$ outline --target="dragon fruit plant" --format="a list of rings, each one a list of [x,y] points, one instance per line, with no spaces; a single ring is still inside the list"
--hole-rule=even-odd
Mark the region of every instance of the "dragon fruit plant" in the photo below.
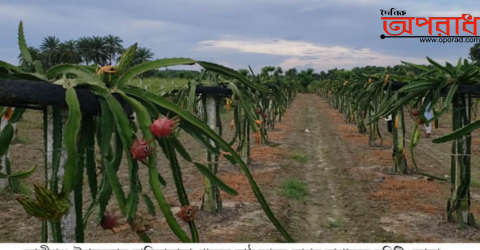
[[[294,241],[275,217],[245,163],[233,148],[202,121],[180,106],[158,94],[130,85],[130,80],[147,71],[163,67],[197,64],[208,71],[234,79],[255,89],[255,84],[234,70],[212,63],[184,58],[170,58],[150,61],[130,67],[137,48],[136,44],[127,49],[121,57],[117,65],[106,65],[99,69],[89,66],[64,64],[55,66],[44,72],[41,63],[33,62],[23,35],[23,26],[20,22],[19,33],[19,42],[21,54],[25,61],[35,66],[37,73],[26,73],[4,62],[0,63],[1,72],[8,72],[8,79],[19,79],[22,75],[33,81],[54,82],[65,89],[65,99],[68,109],[50,105],[44,112],[46,145],[49,149],[45,159],[51,171],[43,189],[48,189],[60,204],[70,204],[67,213],[64,206],[60,206],[62,215],[60,219],[51,220],[45,217],[42,223],[42,241],[69,242],[84,242],[83,236],[91,214],[98,209],[98,223],[108,229],[115,227],[115,221],[106,222],[106,207],[111,197],[115,198],[121,214],[142,241],[150,242],[142,218],[137,215],[137,209],[140,201],[145,201],[150,209],[155,210],[151,197],[142,192],[144,185],[148,185],[159,208],[172,232],[183,242],[199,242],[194,211],[187,209],[183,214],[181,223],[188,223],[190,236],[183,230],[174,216],[163,194],[164,179],[157,170],[157,150],[161,148],[171,167],[179,200],[183,208],[190,206],[181,175],[182,167],[178,164],[177,153],[189,163],[197,167],[200,172],[221,190],[234,196],[238,193],[222,181],[207,167],[193,160],[173,132],[177,128],[189,134],[214,155],[219,155],[221,151],[228,153],[231,162],[239,165],[247,177],[256,197],[270,220],[288,241]],[[88,91],[97,97],[100,109],[97,114],[82,113],[77,94],[79,88]],[[128,189],[122,188],[122,183],[117,174],[122,158],[127,163],[129,176]],[[88,208],[83,208],[83,196],[82,187],[85,170],[92,202]],[[98,145],[103,169],[100,182],[97,181],[94,145]],[[144,162],[148,169],[149,183],[140,183],[138,172],[141,166],[138,161]],[[141,138],[137,138],[137,129],[132,124],[128,110],[125,106],[135,113]],[[47,213],[42,206],[38,206],[36,213],[41,214]],[[60,158],[64,158],[64,164],[60,164]]]

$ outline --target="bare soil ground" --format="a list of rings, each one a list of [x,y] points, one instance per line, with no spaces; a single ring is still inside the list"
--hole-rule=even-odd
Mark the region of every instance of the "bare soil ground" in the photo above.
[[[268,134],[271,140],[283,143],[280,147],[273,148],[262,145],[253,145],[252,150],[253,163],[250,167],[267,200],[279,219],[295,239],[302,242],[479,242],[480,232],[476,227],[460,231],[457,226],[446,222],[445,209],[450,190],[449,182],[430,181],[418,175],[396,175],[389,173],[393,163],[391,152],[392,140],[381,121],[382,133],[385,139],[383,146],[374,148],[368,146],[368,135],[357,134],[356,125],[345,123],[341,114],[330,107],[324,99],[312,94],[299,94],[281,123],[276,123],[275,129]],[[253,194],[244,175],[239,173],[238,168],[222,160],[219,177],[239,192],[237,197],[222,194],[224,209],[221,214],[214,215],[199,211],[197,218],[197,224],[202,242],[284,242],[282,238],[264,215]],[[38,242],[40,238],[40,224],[38,220],[27,215],[15,200],[16,196],[33,194],[32,183],[44,183],[42,115],[38,112],[28,111],[18,125],[20,141],[12,147],[12,167],[14,171],[26,169],[35,164],[40,164],[37,172],[22,184],[22,194],[0,193],[0,216],[2,223],[0,229],[0,242]],[[450,144],[432,144],[430,139],[422,139],[416,151],[416,160],[423,171],[440,175],[449,174]],[[116,234],[100,229],[95,214],[90,217],[86,237],[86,242],[139,242],[138,238],[121,218]],[[145,204],[140,204],[139,213],[146,219],[149,229],[148,233],[154,242],[178,242],[158,210],[156,216],[149,215]],[[184,180],[190,201],[200,207],[203,187],[203,176],[191,165],[181,161]],[[472,211],[476,218],[480,218],[480,156],[473,155],[472,160],[473,181],[472,186]],[[167,181],[165,194],[174,212],[178,211],[179,205],[168,164],[164,158],[158,158],[159,170]],[[284,182],[293,179],[307,183],[308,193],[304,199],[292,199],[282,196],[280,191]],[[195,160],[205,159],[205,151],[191,138],[183,134],[179,137]],[[440,128],[432,133],[435,138],[451,131],[450,120],[440,120]],[[224,125],[224,138],[230,139],[233,133],[228,130],[231,114],[222,114]],[[126,165],[121,165],[120,179],[127,190],[128,180]],[[144,190],[148,190],[148,178],[145,169],[141,169],[140,175],[144,184]],[[109,205],[109,212],[120,215],[113,198]],[[308,156],[306,161],[297,161],[290,156],[297,154]],[[480,151],[480,141],[474,141],[473,153]],[[91,201],[88,195],[84,199],[86,208]],[[88,184],[84,184],[84,194],[88,194]],[[480,138],[480,132],[475,132],[474,138]],[[409,128],[414,122],[407,118]]]

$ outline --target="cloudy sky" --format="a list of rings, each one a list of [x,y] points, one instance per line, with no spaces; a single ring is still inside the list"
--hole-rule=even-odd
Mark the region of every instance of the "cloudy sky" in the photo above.
[[[302,69],[311,67],[318,71],[334,68],[348,68],[367,65],[394,65],[404,61],[423,63],[428,56],[440,61],[456,61],[460,57],[466,58],[472,43],[429,44],[421,42],[417,39],[380,39],[380,35],[384,34],[380,10],[394,8],[407,11],[409,17],[449,16],[458,17],[466,13],[479,17],[480,12],[471,11],[480,8],[480,1],[452,1],[438,0],[434,1],[326,0],[195,0],[188,1],[180,0],[95,1],[77,0],[0,0],[0,59],[14,64],[18,63],[17,29],[19,21],[23,19],[28,46],[38,46],[45,36],[54,35],[63,40],[76,39],[83,36],[114,34],[123,38],[125,47],[138,41],[139,45],[151,48],[156,58],[175,57],[184,57],[215,62],[237,69],[251,66],[256,70],[265,65],[281,66],[285,69],[294,67]],[[413,27],[413,35],[426,35],[427,27]],[[453,23],[450,28],[454,34]]]

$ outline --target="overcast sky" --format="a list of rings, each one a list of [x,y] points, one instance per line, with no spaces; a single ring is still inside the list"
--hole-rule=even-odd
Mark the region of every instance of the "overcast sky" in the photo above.
[[[479,17],[480,12],[470,11],[480,8],[480,1],[437,1],[317,0],[193,0],[189,1],[175,0],[100,1],[70,0],[20,0],[10,1],[0,0],[0,59],[18,65],[17,29],[19,21],[23,20],[28,46],[38,46],[43,38],[49,35],[55,35],[63,41],[85,36],[113,34],[122,37],[125,47],[137,42],[142,46],[151,48],[156,58],[175,57],[185,57],[219,63],[237,69],[251,66],[256,70],[267,65],[301,69],[311,67],[317,71],[335,68],[349,68],[368,65],[396,65],[403,61],[423,63],[428,56],[440,61],[456,61],[460,57],[466,58],[472,43],[462,43],[440,44],[422,43],[417,39],[379,39],[384,32],[379,9],[393,9],[406,10],[408,17],[448,16],[459,17],[466,13]],[[427,27],[413,27],[413,35],[425,35]],[[451,24],[451,35],[455,35]]]

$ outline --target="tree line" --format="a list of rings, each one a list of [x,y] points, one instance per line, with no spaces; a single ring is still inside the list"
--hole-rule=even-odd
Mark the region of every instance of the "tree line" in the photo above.
[[[67,40],[62,42],[57,36],[46,36],[38,48],[32,46],[28,48],[33,60],[37,60],[41,61],[44,68],[47,69],[59,64],[64,64],[107,65],[115,65],[124,51],[123,40],[119,37],[111,34],[106,36],[84,36],[74,40]],[[277,81],[283,79],[296,82],[306,92],[315,81],[331,79],[337,78],[339,74],[375,74],[379,72],[387,72],[401,75],[414,74],[415,69],[402,65],[384,67],[374,66],[356,67],[350,70],[338,69],[336,68],[325,71],[315,72],[314,69],[310,68],[299,71],[294,67],[285,71],[280,67],[269,66],[263,67],[258,75],[259,79]],[[155,70],[144,73],[142,77],[179,78],[191,79],[199,76],[202,72],[191,70],[175,70],[168,69],[164,70]],[[154,54],[149,48],[143,47],[139,47],[136,52],[132,65],[137,64],[154,59]],[[469,58],[475,63],[480,64],[480,42],[470,48]],[[19,63],[22,70],[29,72],[34,72],[34,66],[27,62],[19,55]],[[251,76],[251,71],[247,69],[240,69],[239,72],[245,76]]]
[[[44,38],[38,48],[32,46],[28,48],[33,60],[37,60],[41,61],[44,68],[47,69],[59,64],[74,64],[97,65],[103,66],[106,65],[113,65],[118,61],[120,56],[125,50],[123,45],[123,41],[120,37],[111,35],[105,36],[93,36],[89,37],[85,36],[79,38],[75,40],[67,40],[62,42],[57,36],[48,36]],[[140,47],[136,50],[136,54],[132,64],[138,64],[153,59],[154,55],[150,48]],[[33,72],[33,66],[27,62],[20,55],[18,56],[20,66],[23,70]]]

